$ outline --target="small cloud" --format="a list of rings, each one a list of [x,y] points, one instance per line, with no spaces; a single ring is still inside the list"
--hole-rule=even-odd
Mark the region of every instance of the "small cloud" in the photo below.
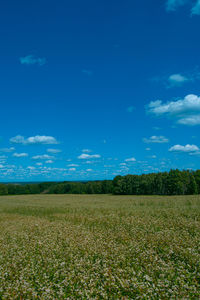
[[[167,0],[166,5],[166,10],[169,12],[173,12],[177,10],[178,8],[187,4],[190,4],[190,2],[192,6],[191,11],[191,15],[200,15],[200,0],[196,0],[196,2],[195,2],[191,0]]]
[[[93,152],[89,149],[83,149],[82,152],[87,153]]]
[[[8,156],[2,155],[0,156],[0,160],[4,160],[8,158],[6,157]]]
[[[43,160],[47,159],[48,160],[55,159],[55,157],[54,156],[50,156],[50,155],[45,154],[43,155],[37,155],[32,157],[32,159],[37,160],[41,160],[39,159]]]
[[[76,164],[69,164],[68,167],[78,167],[80,165]]]
[[[92,76],[93,75],[93,71],[92,70],[84,69],[83,68],[82,73],[88,76]]]
[[[146,108],[148,113],[155,114],[153,115],[160,116],[164,116],[173,118],[177,119],[177,123],[185,125],[189,125],[192,126],[196,125],[200,125],[200,98],[196,95],[190,94],[185,97],[185,98],[175,101],[167,102],[168,103],[163,103],[159,100],[153,101],[149,103]]]
[[[48,161],[44,161],[46,162],[44,163],[51,164],[55,161],[51,160],[47,160]]]
[[[102,157],[98,154],[92,154],[94,155],[84,154],[85,153],[81,154],[82,155],[78,156],[78,159],[87,159],[98,158]]]
[[[185,5],[188,1],[189,0],[168,0],[166,3],[166,10],[170,12],[171,11],[175,11],[180,7]]]
[[[180,74],[172,74],[174,75],[170,75],[168,79],[168,81],[170,85],[169,87],[180,86],[181,86],[186,82],[191,81],[191,79],[186,77],[187,76],[184,76]]]
[[[186,117],[179,120],[178,123],[183,125],[187,125],[191,126],[200,125],[200,115],[194,115],[192,116]]]
[[[151,148],[147,148],[144,150],[148,151],[151,151]]]
[[[180,145],[176,144],[178,145],[175,145],[168,150],[171,152],[182,152],[186,153],[199,152],[200,150],[198,146],[194,145],[192,145],[188,144],[184,146]]]
[[[26,55],[28,56],[20,57],[20,63],[23,65],[37,65],[42,66],[46,64],[46,58],[40,58],[33,55]]]
[[[156,159],[158,157],[155,155],[151,155],[153,156],[149,156],[149,158]]]
[[[167,88],[181,87],[185,84],[191,82],[199,81],[200,79],[200,73],[198,67],[195,68],[195,69],[191,71],[184,74],[178,73],[171,74],[167,76],[157,76],[151,79],[153,82],[162,84]]]
[[[93,164],[95,162],[91,161],[87,161],[84,163],[89,164]]]
[[[127,108],[127,112],[130,113],[132,113],[135,109],[135,107],[133,106],[131,106]]]
[[[41,166],[44,165],[40,162],[36,163],[37,166]]]
[[[58,142],[54,137],[50,136],[41,136],[39,135],[31,137],[25,138],[23,137],[25,136],[18,135],[16,136],[11,138],[10,141],[11,143],[27,145],[36,144],[58,144]]]
[[[16,136],[11,138],[10,141],[12,143],[20,144],[24,144],[25,142],[25,140],[23,136],[19,135]]]
[[[168,143],[169,141],[170,140],[163,136],[152,136],[149,138],[143,138],[143,142],[146,143]]]
[[[47,152],[55,154],[62,152],[62,150],[58,149],[47,149]]]
[[[13,157],[19,157],[17,158],[26,157],[28,156],[28,153],[15,153],[14,152]]]
[[[76,168],[69,168],[69,171],[76,171]]]
[[[88,172],[92,172],[94,170],[90,169],[85,170]]]
[[[32,166],[28,166],[27,169],[31,170],[35,170],[36,168]]]
[[[128,158],[124,160],[127,162],[135,162],[137,160],[133,157],[132,158]]]
[[[7,153],[12,152],[16,149],[13,147],[9,147],[11,148],[2,148],[1,147],[0,152],[6,152]]]

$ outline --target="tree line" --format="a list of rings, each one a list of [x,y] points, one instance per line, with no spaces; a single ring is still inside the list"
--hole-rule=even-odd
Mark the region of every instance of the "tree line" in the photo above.
[[[93,181],[83,182],[71,182],[67,181],[63,182],[47,182],[27,184],[0,184],[0,195],[10,195],[33,194],[104,194],[127,195],[183,195],[200,194],[200,170],[194,171],[185,170],[181,171],[177,169],[167,172],[153,173],[149,174],[135,175],[117,176],[112,180]]]

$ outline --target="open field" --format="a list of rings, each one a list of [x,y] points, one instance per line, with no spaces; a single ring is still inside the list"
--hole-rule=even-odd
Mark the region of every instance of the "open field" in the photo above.
[[[31,195],[27,196],[0,196],[0,299],[119,299],[192,298],[200,298],[200,196],[180,196],[174,197],[140,196],[78,195]]]

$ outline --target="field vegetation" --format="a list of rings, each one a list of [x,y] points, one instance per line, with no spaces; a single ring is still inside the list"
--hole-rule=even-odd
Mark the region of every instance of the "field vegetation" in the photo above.
[[[200,196],[122,196],[100,195],[21,195],[19,196],[0,196],[0,299],[167,299],[172,298],[185,299],[200,299]]]

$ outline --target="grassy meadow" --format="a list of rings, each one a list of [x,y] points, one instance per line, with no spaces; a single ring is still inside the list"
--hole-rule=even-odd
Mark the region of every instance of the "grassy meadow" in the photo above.
[[[76,195],[27,195],[23,196],[0,196],[0,299],[137,299],[200,298],[200,196],[176,196],[172,197],[146,196],[77,195]]]

